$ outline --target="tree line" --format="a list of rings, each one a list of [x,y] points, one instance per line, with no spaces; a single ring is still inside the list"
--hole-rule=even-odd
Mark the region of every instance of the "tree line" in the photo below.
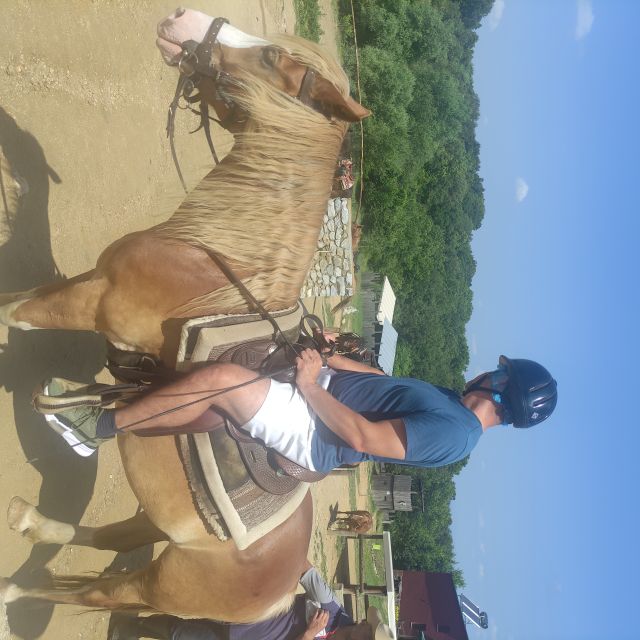
[[[398,375],[410,375],[453,388],[461,388],[469,357],[464,328],[472,312],[471,281],[476,269],[470,246],[472,232],[480,227],[484,214],[483,184],[479,174],[479,146],[474,135],[480,107],[472,82],[472,56],[480,20],[490,9],[493,0],[360,0],[353,4],[360,57],[360,83],[363,102],[373,113],[364,123],[365,163],[360,169],[365,188],[362,206],[364,230],[363,248],[369,268],[388,276],[398,299],[393,323],[399,333]],[[342,0],[340,22],[345,66],[352,75],[356,72],[352,37],[351,2]]]
[[[472,311],[471,283],[476,265],[470,247],[472,232],[480,227],[484,214],[483,184],[479,174],[479,147],[475,135],[480,106],[473,87],[472,56],[481,19],[490,11],[493,0],[360,0],[353,2],[360,63],[361,102],[373,112],[364,122],[365,162],[359,170],[365,185],[362,204],[363,239],[361,245],[367,267],[388,277],[397,296],[394,325],[400,333],[394,375],[415,377],[459,390],[464,386],[463,374],[470,359],[464,330]],[[428,499],[427,513],[399,514],[394,524],[394,556],[400,567],[453,572],[459,584],[463,575],[454,568],[449,505],[456,493],[452,478],[465,462],[443,469],[410,471],[423,479]],[[343,63],[354,80],[356,65],[350,0],[339,0]],[[407,467],[398,467],[400,473],[407,473]]]

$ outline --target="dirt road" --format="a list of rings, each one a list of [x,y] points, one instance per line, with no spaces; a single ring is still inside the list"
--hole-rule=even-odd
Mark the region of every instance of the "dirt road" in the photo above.
[[[171,215],[182,197],[164,133],[167,106],[173,93],[176,74],[162,63],[154,43],[156,22],[175,9],[175,0],[17,0],[4,4],[0,32],[0,145],[28,189],[14,218],[0,207],[0,291],[22,290],[90,269],[103,248],[127,232],[151,226]],[[17,494],[38,505],[46,515],[88,525],[100,524],[132,515],[138,506],[126,483],[115,445],[108,443],[95,458],[85,459],[72,455],[29,406],[30,392],[40,380],[54,374],[89,382],[101,374],[105,353],[104,341],[97,335],[44,331],[24,333],[0,328],[0,343],[7,344],[0,356],[0,449],[0,507]],[[48,584],[51,574],[69,574],[129,566],[148,559],[149,550],[136,554],[119,554],[53,546],[33,547],[7,529],[0,518],[0,575],[10,576],[24,586]],[[110,614],[97,612],[75,615],[78,609],[27,603],[9,607],[9,620],[14,637],[58,639],[107,637]],[[293,32],[295,19],[291,0],[190,0],[189,7],[230,18],[235,27],[260,35],[273,31]],[[178,120],[176,142],[187,184],[194,185],[211,166],[204,137],[187,135],[196,120],[184,114]],[[320,504],[315,517],[321,528],[325,526],[329,507],[345,492],[345,478],[331,478],[324,499],[322,487],[316,493]],[[216,131],[218,149],[229,149],[230,137]],[[324,29],[331,29],[331,16],[324,16]],[[326,14],[332,3],[322,2]]]

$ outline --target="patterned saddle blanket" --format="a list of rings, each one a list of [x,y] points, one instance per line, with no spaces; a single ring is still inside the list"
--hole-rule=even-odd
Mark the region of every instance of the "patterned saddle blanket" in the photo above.
[[[306,482],[281,474],[278,465],[272,464],[270,481],[277,485],[275,492],[268,492],[259,485],[247,468],[246,459],[256,455],[243,442],[237,442],[223,427],[208,432],[178,435],[178,443],[194,500],[201,517],[211,531],[222,540],[233,539],[237,547],[242,550],[283,522],[299,507],[310,486]],[[234,348],[243,345],[239,352],[240,364],[256,369],[269,350],[269,341],[276,347],[276,338],[272,324],[256,313],[240,316],[214,316],[189,320],[183,328],[179,356],[178,370],[186,371],[203,361],[234,360]],[[297,338],[303,309],[298,306],[273,315],[281,329],[293,343]],[[264,457],[258,462],[264,466],[273,462]]]

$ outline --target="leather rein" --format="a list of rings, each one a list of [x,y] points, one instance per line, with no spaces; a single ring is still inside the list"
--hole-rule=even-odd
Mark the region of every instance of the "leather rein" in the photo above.
[[[226,86],[237,83],[233,76],[215,65],[212,60],[213,52],[218,40],[220,29],[230,22],[225,18],[219,17],[214,19],[201,42],[187,41],[182,44],[182,52],[178,63],[179,77],[172,101],[169,106],[166,130],[169,141],[174,164],[185,193],[188,192],[179,164],[175,147],[174,135],[175,131],[175,116],[178,109],[188,109],[200,116],[200,124],[191,134],[203,129],[215,164],[220,164],[211,136],[209,121],[212,120],[227,130],[232,123],[242,123],[242,116],[238,106],[225,90]],[[229,108],[229,112],[222,120],[209,116],[209,106],[200,93],[194,94],[202,77],[210,78],[215,84],[216,96]],[[317,74],[314,69],[307,67],[296,99],[331,119],[321,103],[312,99],[309,93]],[[199,102],[199,110],[193,109],[191,105]],[[185,101],[185,106],[180,106],[181,99]]]

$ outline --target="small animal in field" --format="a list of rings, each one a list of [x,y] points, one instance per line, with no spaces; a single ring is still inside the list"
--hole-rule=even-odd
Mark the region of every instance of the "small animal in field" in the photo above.
[[[373,527],[373,518],[370,512],[363,510],[357,510],[353,511],[338,511],[334,519],[329,524],[328,529],[335,531],[344,531],[352,533],[363,534],[368,532]]]

